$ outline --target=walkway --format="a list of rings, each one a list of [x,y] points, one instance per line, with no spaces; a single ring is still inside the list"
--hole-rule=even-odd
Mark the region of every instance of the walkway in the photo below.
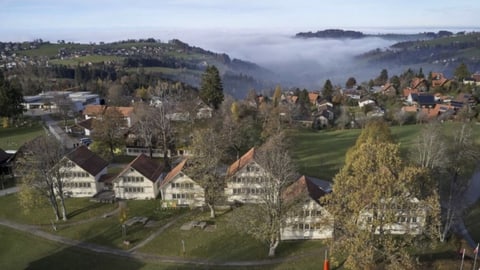
[[[226,261],[228,262],[211,261],[207,259],[188,259],[180,257],[166,256],[138,252],[133,249],[126,251],[71,239],[49,233],[42,230],[37,226],[31,225],[21,224],[0,218],[0,224],[9,228],[27,233],[46,239],[67,245],[81,248],[98,253],[104,253],[119,256],[148,261],[161,263],[188,264],[206,266],[255,266],[270,265],[293,261],[306,257],[315,257],[322,252],[315,250],[304,254],[282,258],[247,261]],[[182,217],[181,215],[170,222],[161,227],[155,234],[155,236],[148,238],[141,243],[143,245],[152,240],[162,232],[175,223],[176,220]]]
[[[14,193],[17,193],[19,191],[19,187],[17,186],[9,188],[1,190],[0,191],[0,197],[3,196]]]

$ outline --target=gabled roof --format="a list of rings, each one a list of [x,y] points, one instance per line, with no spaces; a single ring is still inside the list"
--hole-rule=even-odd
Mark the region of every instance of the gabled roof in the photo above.
[[[418,91],[419,90],[410,88],[407,88],[403,89],[403,97],[407,98],[410,94],[414,93],[418,93]]]
[[[133,112],[134,108],[132,107],[118,107],[114,106],[98,105],[86,105],[84,111],[83,109],[83,114],[86,115],[102,115],[107,111],[116,109],[117,110],[125,117],[126,117],[130,116]]]
[[[104,105],[94,105],[90,104],[92,105],[86,105],[83,111],[83,114],[86,115],[99,115],[103,114],[106,108],[106,106]]]
[[[255,148],[253,147],[248,151],[241,157],[237,160],[231,165],[229,167],[227,171],[227,176],[229,176],[233,175],[242,168],[249,163],[254,160],[255,150]]]
[[[455,101],[461,102],[465,104],[466,103],[467,103],[471,100],[472,96],[471,94],[465,93],[460,93],[460,95],[459,93],[455,99]]]
[[[418,87],[423,83],[424,83],[427,81],[423,78],[414,78],[411,83],[412,88],[416,89]]]
[[[65,157],[77,165],[90,174],[94,176],[96,175],[106,167],[107,167],[109,163],[96,154],[88,149],[87,147],[82,145],[82,146],[78,147],[66,155]]]
[[[319,94],[318,93],[310,92],[309,91],[308,96],[310,103],[315,104],[317,101],[319,97]]]
[[[125,168],[118,176],[123,175],[128,169],[133,168],[149,180],[153,182],[156,182],[164,171],[164,166],[157,161],[150,158],[143,154],[138,155],[133,161],[128,164]]]
[[[186,163],[187,159],[184,159],[167,174],[162,182],[162,185],[160,186],[163,186],[167,184],[172,180],[176,177],[175,176],[179,174],[183,169]]]
[[[89,130],[93,130],[93,118],[89,118],[89,119],[84,120],[77,123],[76,125],[86,129]]]
[[[293,199],[297,198],[302,195],[307,195],[318,203],[320,198],[328,193],[332,192],[331,183],[327,181],[303,175],[297,180],[288,187],[286,189],[284,193],[284,197],[288,200],[289,199]]]

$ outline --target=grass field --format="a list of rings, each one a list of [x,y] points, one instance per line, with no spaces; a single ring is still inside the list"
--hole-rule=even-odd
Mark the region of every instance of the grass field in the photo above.
[[[290,149],[293,158],[300,173],[316,177],[330,181],[344,164],[345,159],[345,155],[349,148],[353,146],[361,131],[361,129],[323,131],[315,131],[310,129],[294,130],[290,134],[292,145]],[[391,131],[395,139],[400,145],[400,150],[403,156],[407,158],[410,150],[414,147],[415,141],[422,129],[423,125],[408,125],[404,126],[397,126],[391,127]],[[478,144],[480,142],[480,126],[476,125],[473,130]],[[447,131],[455,131],[454,123],[445,123],[444,126]]]
[[[40,123],[33,123],[33,126],[17,127],[4,128],[0,127],[0,149],[9,150],[17,150],[26,142],[44,133],[44,129]]]
[[[75,58],[61,59],[56,59],[50,60],[50,63],[53,64],[68,65],[75,66],[79,64],[82,65],[89,63],[94,63],[92,64],[99,63],[107,62],[109,61],[122,62],[124,58],[122,57],[112,56],[94,55],[90,55],[88,56],[83,56]]]
[[[54,218],[53,211],[48,204],[40,204],[26,214],[21,206],[20,206],[17,194],[13,194],[1,197],[0,198],[0,204],[2,207],[0,213],[0,217],[20,223],[45,226],[50,229],[51,220]],[[113,211],[117,206],[113,204],[102,204],[94,202],[91,202],[89,198],[70,198],[66,200],[67,215],[70,219],[66,222],[60,221],[61,224],[66,224],[99,216],[105,213]]]
[[[244,233],[238,231],[229,221],[230,217],[235,214],[234,211],[224,213],[212,221],[209,217],[209,213],[205,212],[201,213],[192,213],[172,226],[154,241],[151,242],[141,249],[142,252],[162,254],[162,255],[192,258],[205,258],[211,261],[246,260],[254,260],[267,259],[268,246]],[[277,255],[281,257],[304,254],[316,250],[323,254],[324,243],[320,241],[287,241],[281,243],[277,250]],[[195,228],[186,231],[180,229],[181,225],[192,220],[199,221],[205,221],[211,225],[217,226],[213,231],[208,231]],[[182,240],[185,245],[185,254],[183,254]]]

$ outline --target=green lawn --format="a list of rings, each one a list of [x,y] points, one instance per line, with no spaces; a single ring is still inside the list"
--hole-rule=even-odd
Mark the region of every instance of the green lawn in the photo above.
[[[0,149],[9,150],[17,150],[26,142],[40,135],[44,134],[44,129],[40,123],[36,122],[37,123],[32,123],[32,126],[17,127],[13,127],[5,128],[0,127]]]
[[[38,225],[43,225],[50,229],[51,220],[54,218],[53,211],[49,205],[45,204],[38,205],[36,208],[27,213],[26,214],[19,204],[17,194],[13,194],[1,197],[0,198],[0,204],[2,207],[0,213],[0,218],[8,219],[20,223]],[[67,213],[70,219],[66,223],[62,221],[57,222],[60,224],[66,224],[103,215],[116,209],[116,204],[103,204],[90,201],[90,198],[70,198],[66,200]]]
[[[360,129],[340,130],[316,131],[309,129],[302,129],[289,132],[292,144],[290,148],[293,159],[300,173],[321,178],[330,181],[344,164],[345,156],[348,149],[353,146],[361,131]],[[403,126],[397,126],[391,127],[392,134],[400,145],[400,150],[403,156],[407,157],[422,129],[423,125],[407,125]],[[480,125],[475,125],[473,131],[478,144],[480,142]],[[445,123],[444,126],[448,131],[455,131],[453,127],[455,123]]]
[[[167,230],[156,239],[139,250],[143,252],[159,254],[170,256],[193,258],[202,258],[212,261],[225,261],[232,260],[236,261],[247,260],[256,260],[267,259],[268,248],[265,244],[238,230],[229,221],[230,217],[235,214],[235,210],[220,215],[214,220],[209,219],[209,213],[205,212],[192,212]],[[282,257],[300,255],[314,251],[323,253],[324,243],[321,241],[285,241],[280,244],[277,250],[277,256]],[[211,225],[216,225],[216,229],[209,231],[193,228],[187,231],[180,229],[181,225],[193,220],[198,221],[205,221]],[[182,240],[185,245],[185,254],[183,254]]]

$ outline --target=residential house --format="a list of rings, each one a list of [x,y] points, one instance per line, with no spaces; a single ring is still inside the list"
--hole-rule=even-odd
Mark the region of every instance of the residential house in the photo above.
[[[264,181],[264,177],[267,172],[255,161],[255,148],[252,148],[232,164],[227,168],[225,194],[228,202],[255,203],[261,202],[261,196],[264,192],[264,185],[261,183]]]
[[[396,96],[397,92],[397,90],[392,83],[387,83],[381,87],[381,92],[383,95],[392,96]]]
[[[403,89],[402,93],[402,97],[406,100],[408,101],[409,97],[411,97],[412,94],[418,94],[418,90],[416,89],[408,88],[404,88],[406,89]]]
[[[447,85],[450,81],[446,78],[444,77],[443,73],[432,72],[432,76],[431,85],[433,87],[442,87],[447,86]]]
[[[165,176],[164,167],[160,162],[152,159],[143,154],[140,154],[121,171],[113,181],[113,188],[116,198],[125,199],[155,199],[159,193],[159,188],[161,183],[161,179]]]
[[[389,223],[383,224],[382,228],[377,228],[375,228],[375,233],[379,234],[381,229],[382,229],[384,234],[394,234],[398,235],[407,234],[411,234],[416,235],[421,234],[426,223],[427,212],[421,201],[416,198],[411,198],[408,203],[408,207],[403,208],[401,204],[396,203],[392,200],[385,200],[384,204],[376,208],[368,207],[361,211],[359,215],[359,222],[360,228],[365,229],[371,228],[371,224],[375,222],[375,219],[382,218],[383,215],[387,215],[390,213],[395,213],[395,221]]]
[[[203,188],[196,182],[187,175],[185,174],[184,169],[188,159],[184,159],[168,173],[162,181],[160,187],[161,197],[166,205],[183,205],[191,207],[200,207],[205,205],[205,193]]]
[[[125,123],[126,127],[130,127],[133,125],[134,119],[134,113],[133,115],[134,108],[132,107],[119,107],[115,106],[97,105],[86,105],[83,114],[85,118],[86,119],[93,118],[101,120],[104,114],[108,111],[113,110],[117,110],[122,116],[125,121]]]
[[[416,89],[421,92],[426,92],[428,89],[428,85],[427,81],[423,78],[414,78],[411,82],[411,88]]]
[[[288,202],[294,203],[293,207],[298,210],[293,210],[286,221],[281,231],[281,240],[307,239],[324,239],[333,237],[333,224],[334,220],[332,215],[324,208],[320,202],[321,197],[332,191],[330,182],[306,176],[302,176],[284,191],[284,199]]]
[[[104,189],[104,184],[101,180],[102,177],[107,174],[108,162],[104,160],[85,146],[81,145],[70,152],[59,162],[58,166],[62,166],[60,170],[64,177],[64,193],[69,196],[74,197],[91,197],[98,193]]]
[[[320,97],[319,93],[315,92],[309,92],[308,94],[309,102],[313,105],[317,105],[318,99],[319,101],[319,95]]]

